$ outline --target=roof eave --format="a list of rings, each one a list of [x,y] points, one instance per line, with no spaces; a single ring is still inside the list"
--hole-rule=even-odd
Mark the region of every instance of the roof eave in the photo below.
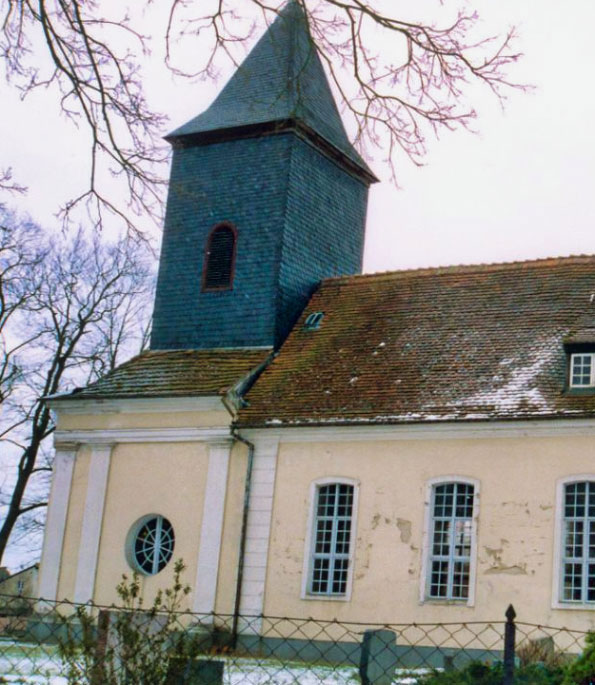
[[[177,134],[177,130],[163,137],[175,149],[181,149],[242,139],[268,136],[292,132],[316,147],[323,153],[348,171],[368,184],[379,182],[378,178],[364,162],[357,161],[306,124],[301,119],[291,118],[284,118],[275,120],[231,127],[205,130]]]

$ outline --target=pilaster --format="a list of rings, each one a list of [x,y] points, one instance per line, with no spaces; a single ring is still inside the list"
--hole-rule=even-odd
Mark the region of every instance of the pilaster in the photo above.
[[[74,466],[78,447],[78,443],[57,443],[55,449],[51,488],[43,544],[38,591],[41,598],[48,600],[57,600],[58,585],[64,537]]]
[[[194,612],[207,614],[214,611],[216,598],[219,564],[221,549],[225,505],[230,454],[233,443],[231,439],[208,443],[208,467],[204,498],[197,566],[197,573],[194,585],[195,590],[192,608]]]
[[[254,451],[247,526],[243,578],[240,602],[240,614],[242,618],[240,630],[245,633],[260,633],[261,621],[258,617],[262,615],[264,607],[266,577],[276,470],[279,439],[274,438],[261,438],[254,441]]]
[[[113,444],[91,444],[91,459],[89,471],[87,491],[82,525],[74,593],[74,602],[83,603],[93,599],[98,556],[101,533],[106,491]]]

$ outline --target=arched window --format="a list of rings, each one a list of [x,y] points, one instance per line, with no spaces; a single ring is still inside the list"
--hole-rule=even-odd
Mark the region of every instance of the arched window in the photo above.
[[[463,601],[472,606],[475,572],[475,566],[479,483],[473,479],[453,476],[452,478],[432,478],[428,483],[429,490],[426,505],[426,528],[424,538],[424,553],[425,578],[423,578],[422,601],[429,600]]]
[[[231,224],[218,224],[211,232],[208,238],[203,271],[203,278],[202,287],[203,291],[232,289],[234,273],[236,244],[237,231]]]
[[[316,597],[322,598],[349,599],[351,588],[355,531],[355,522],[357,507],[357,482],[350,479],[340,478],[323,478],[312,483],[312,508],[310,516],[310,530],[306,545],[306,554],[304,572],[303,598]]]

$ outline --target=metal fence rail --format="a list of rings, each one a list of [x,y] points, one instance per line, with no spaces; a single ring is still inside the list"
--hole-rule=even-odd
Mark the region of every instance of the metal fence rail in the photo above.
[[[532,663],[564,665],[583,651],[587,632],[517,622],[511,606],[504,620],[491,622],[387,624],[326,621],[296,617],[207,615],[174,610],[143,609],[138,607],[83,605],[0,595],[0,682],[58,685],[280,685],[356,685],[423,685],[435,683],[441,672],[462,669],[476,663],[494,665],[503,673],[499,682],[509,685],[515,682],[515,670]]]

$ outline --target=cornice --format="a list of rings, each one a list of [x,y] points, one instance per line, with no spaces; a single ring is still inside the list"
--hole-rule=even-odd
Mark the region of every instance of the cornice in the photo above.
[[[193,427],[177,428],[164,428],[152,429],[144,428],[124,429],[56,430],[54,434],[55,443],[75,443],[104,445],[122,443],[176,442],[194,442],[225,443],[233,438],[229,428],[213,427],[201,428]]]
[[[75,396],[69,397],[56,397],[47,401],[53,412],[59,415],[122,413],[162,413],[192,411],[223,410],[225,409],[220,396],[144,398],[106,399],[80,399]]]
[[[276,437],[282,442],[336,442],[406,440],[482,439],[497,438],[590,436],[595,435],[595,419],[554,419],[556,420],[483,422],[460,424],[447,423],[361,426],[332,426],[253,428],[238,429],[238,434],[252,442],[259,439]]]

